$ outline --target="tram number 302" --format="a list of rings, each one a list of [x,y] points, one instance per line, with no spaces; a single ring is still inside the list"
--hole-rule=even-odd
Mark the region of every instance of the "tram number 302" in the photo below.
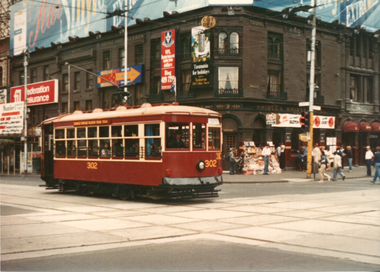
[[[205,165],[207,168],[210,167],[217,167],[217,160],[205,160]]]
[[[99,169],[97,167],[98,165],[97,164],[99,163],[95,162],[87,162],[87,169],[95,170]]]

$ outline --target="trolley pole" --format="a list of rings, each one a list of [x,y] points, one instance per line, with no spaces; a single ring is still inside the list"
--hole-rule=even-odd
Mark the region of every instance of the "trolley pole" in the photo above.
[[[24,171],[24,175],[27,175],[27,137],[28,133],[27,128],[27,71],[29,54],[29,50],[27,48],[24,52],[24,98],[24,167],[25,167]]]
[[[315,0],[311,0],[311,4],[313,8],[313,12],[312,33],[311,56],[310,76],[309,97],[309,123],[310,121],[309,128],[309,135],[310,137],[308,141],[308,145],[307,166],[307,178],[311,178],[312,166],[312,161],[313,139],[313,112],[314,94],[314,90],[315,62],[315,54],[316,32],[316,7]]]

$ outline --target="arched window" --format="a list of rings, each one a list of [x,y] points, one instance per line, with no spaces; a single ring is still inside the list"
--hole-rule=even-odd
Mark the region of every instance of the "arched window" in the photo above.
[[[225,32],[221,32],[220,34],[219,32],[218,43],[218,48],[219,54],[224,54],[226,53],[227,45],[227,34]]]
[[[267,38],[268,48],[268,59],[271,61],[282,61],[283,53],[283,48],[282,43],[283,41],[282,36],[281,36],[277,34],[268,34],[268,40]]]
[[[238,54],[239,52],[239,34],[236,32],[232,32],[230,35],[230,46],[231,54]]]

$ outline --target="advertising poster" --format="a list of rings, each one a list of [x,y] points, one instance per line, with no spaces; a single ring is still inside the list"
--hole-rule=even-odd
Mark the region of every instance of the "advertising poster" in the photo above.
[[[113,85],[106,81],[107,80],[117,85],[130,85],[140,83],[144,82],[143,81],[143,64],[138,64],[140,65],[128,66],[127,71],[127,83],[125,84],[124,81],[125,70],[124,67],[114,69],[99,71],[98,70],[97,75],[102,77],[103,78],[97,77],[97,88],[108,87]]]
[[[46,104],[53,103],[58,103],[58,79],[51,80],[42,82],[27,84],[27,105],[29,106]],[[25,99],[24,86],[19,86],[10,88],[10,103],[17,102],[23,102]]]
[[[0,135],[5,134],[21,134],[23,129],[24,103],[22,102],[18,102],[16,103],[0,104]]]
[[[170,90],[173,83],[176,77],[176,40],[175,42],[176,36],[176,30],[169,30],[161,32],[161,90]]]
[[[191,45],[192,67],[192,88],[211,87],[213,86],[211,78],[212,71],[211,66],[211,36],[210,32],[206,32],[207,29],[202,26],[192,27],[191,34]]]
[[[276,124],[272,124],[272,127],[290,127],[299,128],[301,127],[300,123],[300,119],[301,115],[297,114],[277,114],[277,122]],[[313,128],[320,129],[335,129],[335,117],[331,116],[325,116],[313,115],[314,119]]]

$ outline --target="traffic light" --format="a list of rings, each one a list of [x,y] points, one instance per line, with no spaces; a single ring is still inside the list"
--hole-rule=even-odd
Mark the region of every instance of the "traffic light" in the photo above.
[[[310,121],[310,116],[309,112],[302,112],[301,115],[299,122],[300,122],[301,128],[303,128],[304,129],[309,127]]]

